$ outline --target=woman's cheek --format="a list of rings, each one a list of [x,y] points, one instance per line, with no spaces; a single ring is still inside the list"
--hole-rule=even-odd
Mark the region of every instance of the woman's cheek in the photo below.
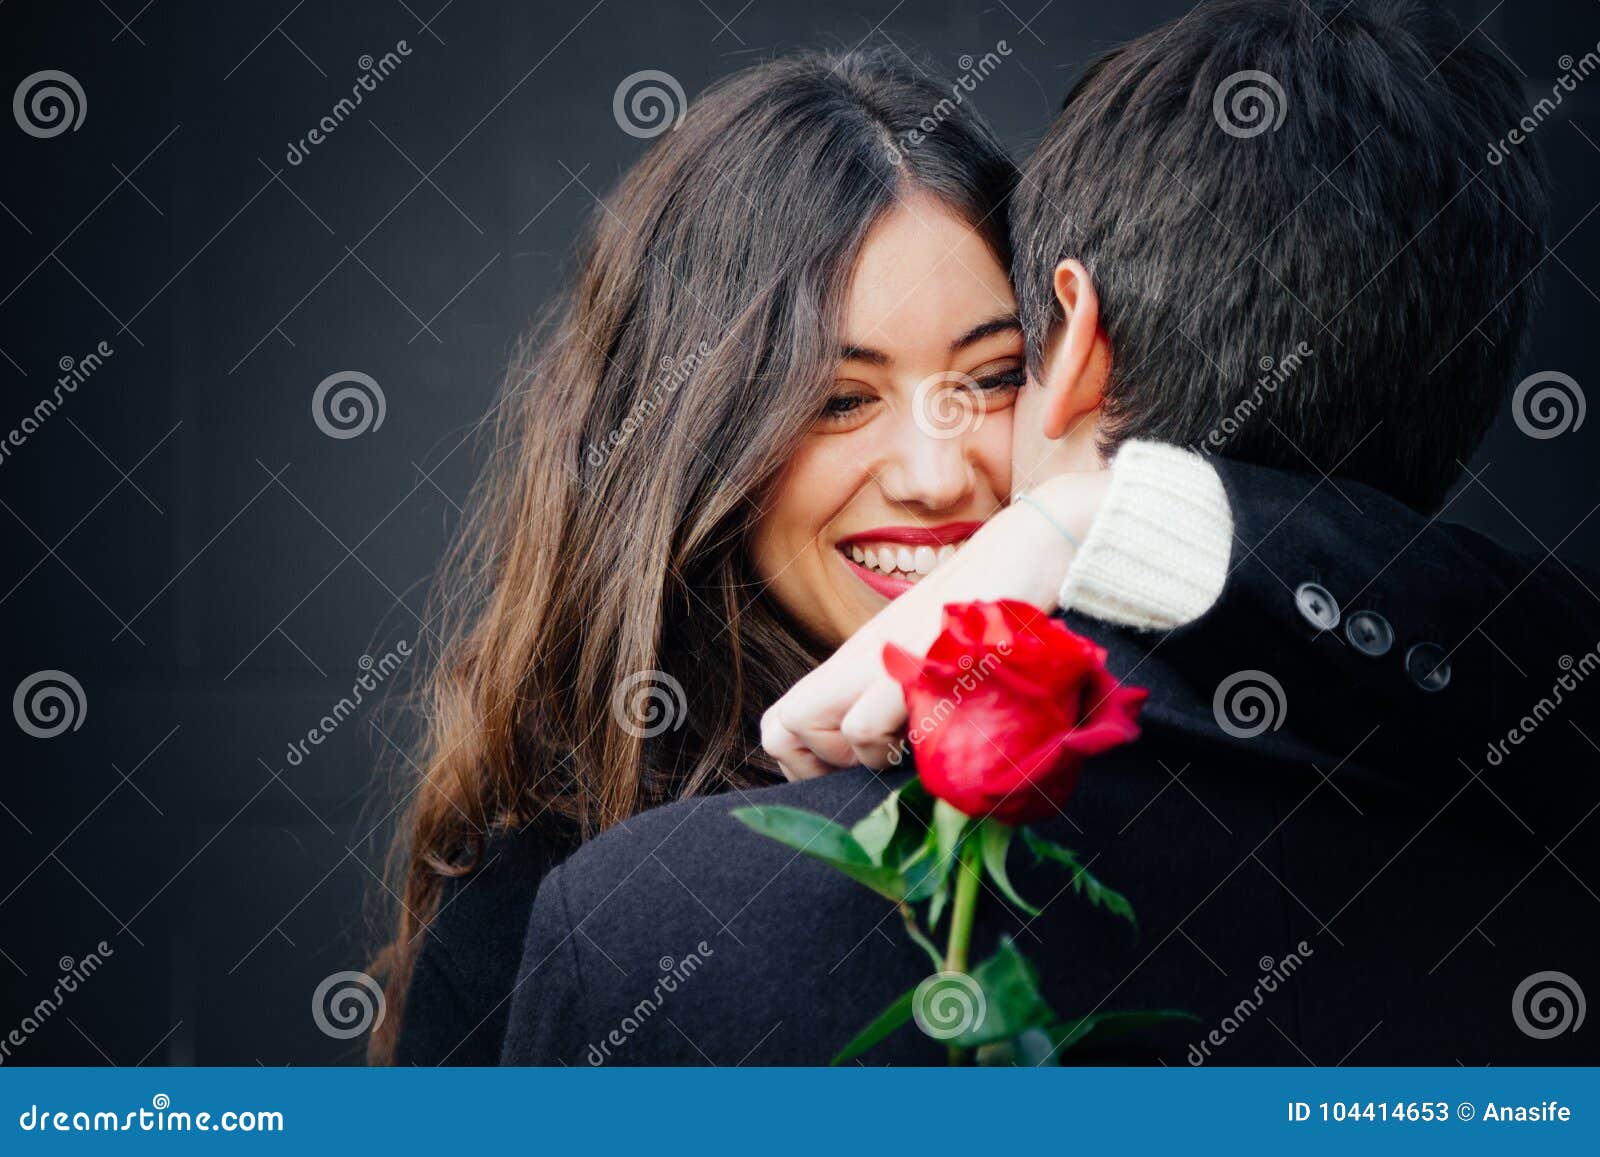
[[[976,469],[997,497],[1002,501],[1010,494],[1012,485],[1013,426],[1016,409],[1014,405],[1000,411],[986,414],[982,423],[971,436],[973,440],[973,459]]]
[[[791,459],[755,534],[754,553],[758,574],[769,583],[793,572],[795,560],[811,546],[828,547],[821,537],[825,529],[847,505],[856,488],[850,481],[851,473],[860,471],[860,459],[850,454],[851,435],[813,436],[802,443]]]

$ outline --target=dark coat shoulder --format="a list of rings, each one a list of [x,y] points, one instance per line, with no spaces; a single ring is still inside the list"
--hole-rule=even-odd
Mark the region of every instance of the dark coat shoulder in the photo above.
[[[405,1002],[404,1020],[396,1052],[397,1065],[496,1064],[502,1042],[526,923],[541,881],[576,845],[575,836],[555,825],[541,823],[495,833],[486,843],[478,866],[468,874],[447,881],[438,911],[425,933]]]

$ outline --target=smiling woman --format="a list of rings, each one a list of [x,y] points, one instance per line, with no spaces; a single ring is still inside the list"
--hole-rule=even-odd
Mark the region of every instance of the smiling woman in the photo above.
[[[913,192],[882,217],[868,235],[854,269],[844,309],[839,367],[821,418],[792,456],[754,536],[754,564],[774,597],[820,641],[836,646],[950,554],[1005,502],[1010,480],[1010,415],[1004,414],[1025,377],[1023,338],[1002,259],[973,222],[927,193]]]
[[[1022,378],[1022,345],[1008,283],[1005,205],[1016,171],[995,138],[964,104],[908,150],[895,146],[946,94],[903,58],[853,54],[783,58],[742,72],[698,97],[676,130],[659,137],[594,216],[573,289],[506,380],[497,448],[436,612],[449,633],[432,662],[425,740],[396,857],[398,906],[378,968],[385,972],[389,1015],[373,1039],[374,1058],[409,1063],[483,1063],[497,1057],[524,926],[542,875],[584,839],[649,807],[681,796],[779,779],[758,738],[761,712],[862,622],[997,509],[1008,489],[1009,400]]]

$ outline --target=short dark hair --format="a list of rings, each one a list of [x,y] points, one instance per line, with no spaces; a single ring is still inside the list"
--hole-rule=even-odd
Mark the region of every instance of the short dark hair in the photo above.
[[[1235,0],[1212,4],[1103,56],[1078,83],[1026,168],[1012,208],[1014,279],[1033,369],[1061,318],[1051,274],[1062,259],[1081,259],[1096,283],[1114,362],[1104,405],[1104,450],[1134,436],[1184,444],[1263,464],[1353,477],[1426,511],[1437,507],[1492,421],[1520,356],[1547,221],[1544,169],[1531,140],[1495,147],[1526,112],[1512,70],[1446,15],[1416,2],[1349,4]]]

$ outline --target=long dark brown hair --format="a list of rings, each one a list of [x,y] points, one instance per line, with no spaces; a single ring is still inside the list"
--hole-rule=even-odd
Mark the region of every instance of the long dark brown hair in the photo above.
[[[823,655],[761,590],[745,548],[767,491],[822,409],[837,362],[839,314],[863,237],[899,196],[918,188],[981,228],[1003,266],[1009,258],[1003,207],[1016,173],[1000,144],[958,97],[883,54],[799,55],[759,65],[725,79],[695,100],[677,128],[660,136],[593,216],[581,245],[577,283],[517,353],[497,410],[494,448],[435,602],[442,645],[425,686],[425,734],[404,791],[410,798],[390,860],[400,903],[376,966],[385,976],[389,1014],[369,1045],[372,1060],[392,1060],[412,966],[446,880],[474,870],[490,832],[540,823],[554,840],[581,840],[647,807],[686,795],[771,780],[758,745],[759,714]]]

